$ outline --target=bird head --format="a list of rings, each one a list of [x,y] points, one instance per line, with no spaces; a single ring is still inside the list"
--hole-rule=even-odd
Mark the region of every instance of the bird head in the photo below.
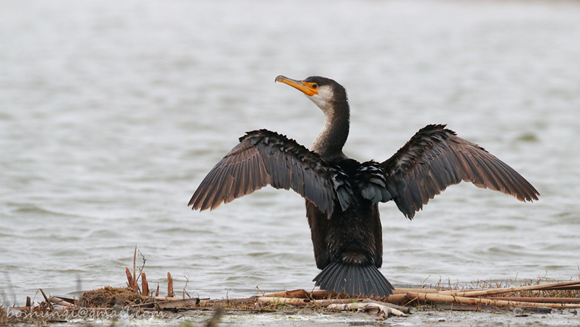
[[[318,76],[311,76],[303,80],[294,80],[281,75],[276,77],[275,81],[284,83],[297,89],[302,92],[320,108],[325,114],[329,114],[331,110],[335,108],[337,103],[347,103],[347,98],[346,91],[342,85],[331,79]]]

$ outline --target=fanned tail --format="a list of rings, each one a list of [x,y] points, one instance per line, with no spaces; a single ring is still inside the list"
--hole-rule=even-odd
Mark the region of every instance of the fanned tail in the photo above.
[[[327,266],[313,279],[319,287],[324,290],[337,292],[337,294],[343,292],[351,296],[365,296],[386,297],[393,293],[394,288],[391,284],[373,264],[362,265],[352,264],[347,264],[335,261]]]

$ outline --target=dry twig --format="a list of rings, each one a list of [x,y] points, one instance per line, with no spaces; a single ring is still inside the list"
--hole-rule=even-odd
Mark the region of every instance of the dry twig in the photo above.
[[[332,304],[328,306],[328,309],[335,310],[350,310],[365,311],[378,310],[378,314],[383,318],[387,318],[392,315],[399,316],[407,317],[408,315],[404,313],[399,310],[375,303],[351,303],[347,304]]]

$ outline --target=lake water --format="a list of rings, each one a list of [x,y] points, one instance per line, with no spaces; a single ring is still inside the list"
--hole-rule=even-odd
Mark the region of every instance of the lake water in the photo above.
[[[578,279],[580,260],[580,23],[580,2],[552,1],[182,1],[126,1],[21,0],[0,2],[0,285],[5,300],[23,304],[25,296],[37,296],[38,287],[54,295],[79,296],[79,291],[125,284],[125,267],[131,267],[135,245],[153,289],[158,282],[164,295],[167,271],[174,275],[176,291],[216,298],[300,288],[313,289],[312,278],[317,274],[302,197],[294,193],[267,188],[210,212],[193,212],[185,205],[204,176],[246,131],[267,127],[309,145],[323,125],[320,111],[298,91],[273,81],[279,73],[296,79],[318,74],[336,79],[348,89],[352,108],[352,129],[345,153],[360,160],[386,160],[426,123],[446,123],[462,137],[483,146],[524,175],[542,194],[539,202],[522,204],[513,198],[466,184],[451,187],[431,202],[409,222],[392,203],[383,204],[384,264],[381,270],[395,285],[537,278]]]

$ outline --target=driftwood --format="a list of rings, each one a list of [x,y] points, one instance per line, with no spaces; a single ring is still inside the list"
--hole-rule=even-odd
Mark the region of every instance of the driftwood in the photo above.
[[[251,296],[253,297],[237,298],[231,298],[215,300],[207,299],[200,299],[200,305],[202,306],[213,305],[220,304],[218,305],[239,304],[251,304],[256,302],[258,297],[256,296]]]
[[[397,288],[393,291],[393,295],[406,294],[410,292],[425,293],[440,293],[440,291],[436,289],[430,289],[412,288]]]
[[[75,306],[74,302],[72,303],[62,298],[58,297],[52,297],[48,300],[51,302],[55,304],[67,307],[73,307]]]
[[[433,292],[432,288],[424,292],[422,289],[407,292],[406,297],[407,301],[419,301],[440,304],[457,305],[477,307],[483,306],[492,307],[504,307],[523,308],[527,310],[544,312],[548,311],[552,308],[560,309],[565,308],[580,308],[580,299],[576,298],[534,297],[498,297],[493,295],[525,291],[552,291],[573,290],[580,289],[580,281],[570,281],[566,282],[562,282],[506,288],[499,288],[480,290],[454,290]],[[399,289],[399,292],[410,289]]]
[[[328,309],[335,310],[349,310],[364,311],[368,311],[377,310],[379,315],[384,318],[387,318],[392,315],[399,316],[407,317],[408,315],[404,313],[399,310],[375,303],[350,303],[348,304],[332,304],[328,306]]]
[[[45,300],[45,301],[52,311],[54,308],[46,295],[42,289],[39,289]]]
[[[527,306],[532,307],[568,308],[580,308],[580,304],[564,304],[548,303],[526,302],[499,300],[494,300],[483,298],[464,297],[460,296],[429,293],[422,293],[410,292],[406,294],[410,299],[414,299],[426,302],[443,303],[455,303],[476,305],[478,304],[501,307]]]
[[[262,296],[254,299],[257,303],[277,303],[282,304],[303,305],[307,305],[326,306],[332,304],[349,304],[355,302],[363,302],[363,299],[339,299],[341,298],[333,299],[318,299],[318,300],[306,298],[292,298],[278,297],[266,296]],[[252,300],[250,297],[248,300]]]
[[[442,291],[438,294],[447,295],[452,295],[466,297],[473,297],[493,295],[507,293],[512,292],[534,290],[555,290],[576,289],[580,288],[580,281],[571,281],[567,282],[563,282],[536,285],[524,286],[509,288],[499,288],[483,290],[471,291]]]
[[[313,299],[320,299],[339,298],[344,299],[349,297],[345,294],[336,294],[335,292],[331,291],[321,290],[317,290],[319,291],[314,291],[308,292],[310,297]]]
[[[200,303],[200,299],[198,298],[190,298],[188,299],[182,299],[170,301],[163,301],[155,303],[156,306],[161,309],[174,309],[190,307],[198,305]]]
[[[299,298],[315,300],[330,299],[334,300],[337,299],[345,299],[352,302],[358,298],[353,298],[343,293],[337,294],[334,292],[321,290],[317,291],[313,291],[309,292],[301,289],[287,291],[272,293],[262,295],[262,297],[294,298]],[[407,292],[411,290],[415,291],[419,291],[424,289],[396,289],[393,295],[387,297],[381,298],[381,302],[386,303],[399,304],[403,304],[409,301],[406,296]],[[428,292],[437,292],[437,290],[433,290],[429,289]],[[408,290],[404,292],[398,290]]]
[[[386,306],[391,308],[396,309],[404,313],[409,314],[410,312],[410,308],[402,306],[397,305],[392,303],[385,302],[372,300],[370,299],[363,299],[362,302],[365,303],[373,303]]]
[[[318,299],[341,298],[348,298],[348,296],[344,294],[336,294],[335,292],[322,290],[309,292],[302,289],[296,289],[298,290],[293,290],[281,292],[272,293],[261,295],[264,297],[270,297],[293,298],[299,298]]]
[[[265,303],[269,304],[273,303],[297,305],[306,305],[327,306],[328,309],[333,310],[350,310],[369,311],[376,310],[381,317],[386,318],[393,315],[400,316],[406,316],[410,312],[408,308],[395,305],[367,299],[312,299],[309,293],[303,290],[296,290],[269,294],[257,298],[256,303]],[[274,296],[278,295],[295,296],[293,297],[286,297]],[[298,295],[302,295],[302,297],[297,297]]]
[[[257,302],[262,303],[276,303],[285,304],[300,305],[304,305],[310,302],[311,301],[307,299],[295,298],[271,297],[268,297],[262,296],[264,297],[259,297],[257,298]]]
[[[409,300],[407,296],[405,295],[408,293],[403,293],[405,294],[397,294],[391,295],[385,298],[382,298],[381,301],[383,302],[401,305],[407,303]]]
[[[403,288],[395,289],[394,294],[388,297],[382,298],[382,303],[368,299],[362,301],[364,303],[372,303],[392,307],[397,304],[405,304],[415,301],[419,301],[440,304],[451,304],[478,307],[500,307],[543,308],[549,310],[548,308],[580,308],[580,299],[572,298],[564,298],[514,297],[490,297],[488,296],[514,292],[540,290],[554,290],[575,289],[580,287],[580,281],[563,282],[507,288],[499,288],[483,290],[462,290],[440,291],[434,289],[412,288]],[[346,301],[337,301],[336,295],[331,292],[319,291],[316,295],[301,289],[268,294],[258,298],[258,302],[297,304],[348,304],[347,301],[354,303],[360,303],[361,299],[351,298]],[[324,296],[326,301],[316,299]],[[406,307],[393,307],[399,310]],[[334,299],[329,298],[334,295]]]
[[[309,292],[306,291],[302,289],[298,289],[296,290],[295,290],[280,292],[265,294],[261,297],[266,297],[285,298],[312,298]]]
[[[511,301],[526,302],[549,303],[580,303],[580,298],[567,298],[547,297],[491,297],[487,299],[496,300],[504,300]]]
[[[453,303],[437,303],[436,308],[440,310],[459,311],[488,311],[497,312],[501,310],[500,308],[491,306],[483,305],[473,305]],[[519,308],[524,310],[526,312],[533,312],[537,313],[546,314],[551,313],[552,308],[542,307],[535,307],[519,306],[515,306],[515,308]]]

